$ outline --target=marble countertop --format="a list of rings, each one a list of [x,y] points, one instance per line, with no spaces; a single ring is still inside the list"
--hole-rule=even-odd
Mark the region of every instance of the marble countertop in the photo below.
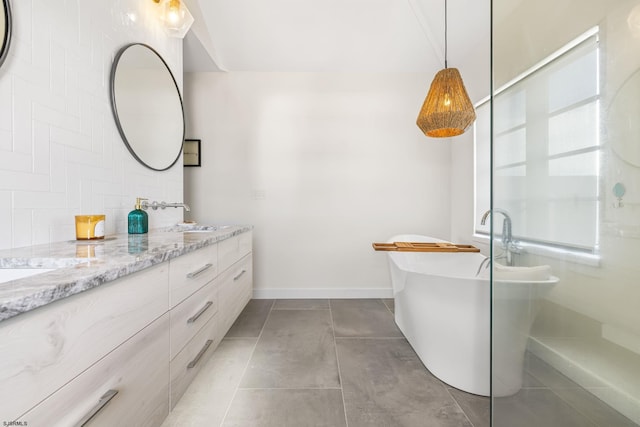
[[[84,291],[182,255],[251,230],[253,226],[211,226],[209,232],[184,232],[184,228],[177,226],[163,229],[151,230],[147,234],[137,235],[122,234],[106,236],[104,240],[86,241],[66,241],[0,251],[0,268],[54,269],[51,271],[16,280],[0,283],[0,322],[7,319],[50,303]]]

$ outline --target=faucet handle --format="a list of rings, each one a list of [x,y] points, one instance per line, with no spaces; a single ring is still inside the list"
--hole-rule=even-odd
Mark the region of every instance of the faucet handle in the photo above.
[[[513,253],[518,254],[519,254],[522,252],[523,248],[520,246],[519,245],[520,242],[516,240],[513,240],[509,242],[508,246],[508,250]]]
[[[146,209],[147,205],[146,201],[149,199],[145,198],[137,197],[136,200],[135,209],[141,210],[142,209]]]

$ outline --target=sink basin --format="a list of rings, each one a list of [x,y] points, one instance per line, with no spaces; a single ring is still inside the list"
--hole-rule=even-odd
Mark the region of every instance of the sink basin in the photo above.
[[[36,268],[38,269],[30,268],[0,268],[0,283],[3,283],[36,275],[45,273],[54,270],[52,269],[44,269]]]
[[[180,225],[172,226],[165,231],[172,232],[197,233],[204,233],[217,231],[226,229],[232,227],[229,225],[215,225],[179,224]]]

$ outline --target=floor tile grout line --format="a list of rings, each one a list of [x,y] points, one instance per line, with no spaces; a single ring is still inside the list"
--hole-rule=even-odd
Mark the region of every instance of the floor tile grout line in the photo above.
[[[344,387],[341,373],[340,364],[337,347],[337,343],[335,333],[335,326],[333,316],[333,312],[331,303],[331,299],[329,299],[329,313],[331,322],[331,326],[334,344],[334,347],[338,372],[341,393],[343,405],[344,416],[345,422],[345,426],[348,427],[349,422],[348,421],[344,391]]]
[[[557,390],[583,390],[588,392],[589,388],[579,386],[575,387],[554,387],[544,380],[528,367],[526,369],[526,373],[542,384],[542,387],[523,387],[523,389],[542,390],[546,390],[550,392],[554,395],[561,401],[590,422],[597,427],[601,427],[601,425],[598,421],[574,404],[562,396]],[[606,389],[603,387],[591,387],[591,389]],[[541,361],[545,363],[547,362]]]
[[[243,390],[341,390],[341,387],[238,387],[238,389]]]
[[[553,389],[553,388],[549,387],[546,390],[550,391],[554,395],[562,402],[577,413],[594,425],[591,427],[602,427],[599,423],[589,415],[575,405],[570,402],[564,398],[559,394]]]
[[[253,336],[236,336],[228,337],[226,336],[221,339],[226,340],[241,340],[252,339],[256,339],[259,337]]]
[[[224,425],[230,409],[236,397],[239,390],[241,390],[240,386],[245,375],[251,362],[251,360],[255,352],[257,346],[264,330],[268,320],[273,310],[274,305],[276,300],[274,299],[272,303],[266,318],[265,319],[262,327],[254,345],[250,355],[244,368],[242,374],[231,399],[227,407],[223,418],[221,424],[220,422],[220,427]]]
[[[384,301],[384,299],[381,299],[381,300],[383,304],[392,315],[394,318],[394,322],[395,320],[395,314],[391,309]],[[395,299],[394,301],[394,306],[395,304]]]
[[[475,427],[474,423],[471,420],[458,401],[453,395],[448,387],[444,387],[447,393],[451,398],[456,405],[461,411],[471,426],[471,427]]]
[[[220,427],[224,425],[230,409],[237,395],[238,390],[240,390],[240,384],[247,370],[256,347],[258,342],[257,338],[250,355],[246,363],[241,376],[240,375],[240,380],[233,393],[233,395],[229,402],[224,415],[220,424]]]
[[[365,340],[369,339],[388,340],[406,340],[406,337],[402,336],[394,337],[379,337],[373,336],[369,337],[365,336],[338,336],[340,337],[335,337],[336,340],[349,339],[358,339]]]

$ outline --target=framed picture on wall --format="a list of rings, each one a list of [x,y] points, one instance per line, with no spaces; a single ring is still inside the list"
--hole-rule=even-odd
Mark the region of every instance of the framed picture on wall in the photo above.
[[[201,167],[201,158],[200,154],[201,146],[201,139],[185,139],[183,146],[183,159],[184,167]]]

